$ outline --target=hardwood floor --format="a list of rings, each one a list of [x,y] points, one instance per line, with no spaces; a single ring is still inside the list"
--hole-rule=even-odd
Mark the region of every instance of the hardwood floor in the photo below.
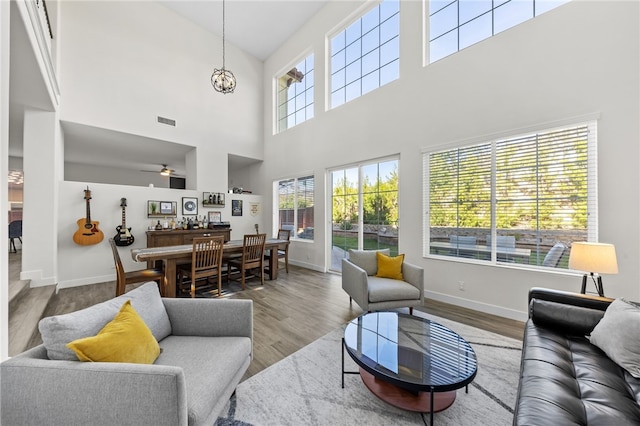
[[[282,269],[277,280],[273,281],[266,280],[264,286],[260,286],[259,280],[249,280],[247,290],[228,295],[223,297],[254,300],[254,359],[246,374],[245,379],[259,372],[363,313],[356,303],[350,305],[348,297],[341,287],[341,276],[334,274],[325,274],[290,265],[290,270],[288,274]],[[522,339],[523,323],[506,319],[427,299],[423,311],[436,315],[518,339]],[[74,311],[112,298],[115,293],[115,282],[64,289],[53,295],[45,311],[44,316],[55,315]],[[41,340],[37,331],[29,343],[30,347],[39,344]]]

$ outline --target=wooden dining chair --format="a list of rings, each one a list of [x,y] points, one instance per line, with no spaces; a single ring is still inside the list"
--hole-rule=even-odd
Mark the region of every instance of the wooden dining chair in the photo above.
[[[195,298],[197,280],[205,278],[205,284],[209,284],[209,278],[213,277],[217,277],[217,296],[221,297],[222,281],[221,283],[222,269],[222,258],[224,242],[224,236],[217,236],[213,237],[202,237],[193,239],[193,244],[192,259],[190,264],[181,265],[178,270],[178,288],[183,291],[185,287],[184,278],[190,279],[189,291],[192,298]]]
[[[288,262],[289,244],[283,244],[278,247],[277,256],[278,254],[278,259],[283,258],[285,263],[286,272],[289,273],[288,266]],[[288,243],[290,240],[291,230],[279,229],[277,239],[282,240],[286,240]]]
[[[287,274],[289,272],[288,267],[288,258],[289,244],[281,244],[277,249],[277,262],[280,259],[284,259]],[[277,240],[286,240],[288,243],[290,240],[291,231],[284,229],[278,229]],[[270,253],[269,255],[265,255],[265,259],[269,259]]]
[[[156,281],[159,287],[160,293],[164,295],[164,270],[154,268],[125,272],[124,268],[121,261],[117,247],[112,237],[108,240],[112,249],[115,265],[117,277],[116,282],[116,297],[125,293],[127,285],[152,281]]]
[[[264,283],[264,253],[266,238],[266,234],[249,234],[244,235],[243,244],[243,250],[242,255],[238,258],[230,258],[227,262],[227,273],[228,279],[231,279],[232,268],[237,269],[240,273],[242,287],[244,291],[245,286],[246,270],[257,269],[259,270],[262,286]]]

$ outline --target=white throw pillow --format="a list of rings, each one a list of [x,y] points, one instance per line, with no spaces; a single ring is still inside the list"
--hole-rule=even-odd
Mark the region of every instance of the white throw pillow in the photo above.
[[[603,317],[591,332],[590,341],[604,352],[617,364],[626,370],[635,378],[640,378],[640,309],[636,304],[620,299],[615,299],[608,307]]]

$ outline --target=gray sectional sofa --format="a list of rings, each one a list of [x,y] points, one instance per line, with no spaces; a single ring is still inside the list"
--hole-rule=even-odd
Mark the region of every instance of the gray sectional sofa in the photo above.
[[[1,402],[0,423],[4,425],[172,425],[213,425],[249,366],[252,358],[253,306],[250,300],[178,299],[160,298],[156,283],[150,282],[121,296],[74,313],[43,319],[39,326],[44,343],[0,364]],[[153,365],[105,362],[80,362],[65,345],[75,339],[94,335],[112,319],[127,299],[150,328],[162,351]]]

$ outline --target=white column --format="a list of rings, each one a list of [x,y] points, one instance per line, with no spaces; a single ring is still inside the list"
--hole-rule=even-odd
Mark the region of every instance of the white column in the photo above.
[[[8,116],[9,104],[9,55],[10,47],[9,38],[10,18],[9,14],[10,8],[10,2],[0,1],[0,225],[0,238],[2,242],[0,252],[0,271],[4,271],[0,275],[0,362],[8,358],[8,271],[8,214],[8,138],[9,120]]]
[[[24,175],[23,242],[22,271],[19,278],[31,280],[31,287],[35,287],[56,284],[58,279],[57,274],[58,252],[57,241],[58,219],[58,186],[63,170],[62,159],[62,137],[56,113],[37,110],[26,110],[24,117],[24,152],[23,161]]]

